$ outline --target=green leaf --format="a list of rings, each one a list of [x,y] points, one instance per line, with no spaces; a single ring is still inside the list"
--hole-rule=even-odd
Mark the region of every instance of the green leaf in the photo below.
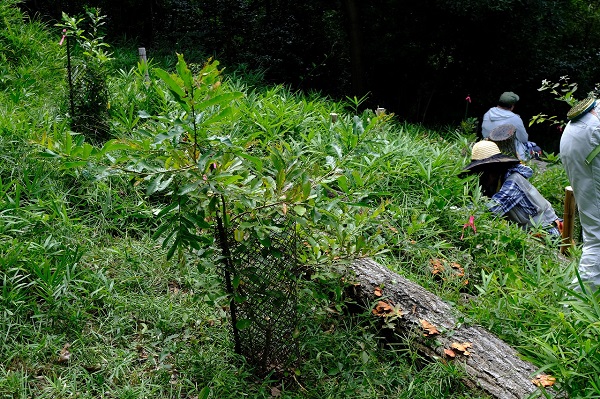
[[[356,250],[359,251],[362,249],[366,247],[366,242],[364,237],[362,236],[358,236],[356,239]]]
[[[170,184],[173,180],[174,179],[174,175],[173,175],[166,180],[163,180],[158,187],[156,191],[159,192],[165,190]]]
[[[203,125],[210,125],[215,123],[223,119],[232,115],[233,115],[233,111],[232,108],[228,107],[223,109],[218,113],[210,117],[202,122]]]
[[[264,237],[259,237],[259,242],[265,247],[270,247],[272,243],[271,240],[269,236],[262,236]]]
[[[68,162],[64,162],[62,165],[64,168],[69,169],[86,166],[85,165],[87,164],[87,161],[66,161]]]
[[[206,101],[204,101],[197,106],[197,110],[203,110],[214,105],[227,104],[234,100],[238,99],[243,97],[243,93],[239,92],[232,92],[218,95],[213,97]]]
[[[179,205],[180,204],[176,201],[173,202],[161,210],[157,215],[159,218],[163,216],[172,210],[178,207]]]
[[[178,103],[187,105],[185,102],[186,93],[184,91],[172,77],[169,73],[159,68],[154,69],[154,73],[166,84],[169,89],[175,96]]]
[[[72,147],[72,137],[70,133],[71,132],[66,132],[63,144],[63,152],[68,155],[72,154],[71,153]]]
[[[203,211],[196,213],[192,212],[188,212],[187,216],[188,216],[189,219],[193,221],[196,227],[200,229],[208,229],[212,227],[210,223],[208,223],[205,219],[205,215]]]
[[[239,242],[243,241],[244,239],[244,232],[243,230],[235,229],[234,232],[234,239]]]
[[[232,284],[234,289],[237,289],[239,285],[241,280],[239,276],[237,274],[232,280]]]
[[[189,193],[193,191],[200,185],[201,181],[202,180],[197,180],[197,181],[190,183],[184,186],[179,190],[177,194],[180,195],[184,195]]]
[[[106,154],[106,153],[118,150],[131,150],[132,146],[125,143],[121,141],[114,139],[107,141],[100,150],[100,154]]]
[[[82,155],[81,153],[82,158],[87,159],[91,156],[99,153],[97,149],[95,147],[88,143],[84,143],[83,147],[82,148]]]
[[[153,239],[157,239],[172,225],[172,221],[171,220],[167,220],[153,233],[152,237]]]
[[[339,146],[337,143],[332,143],[334,144],[331,144],[332,149],[333,149],[338,157],[338,158],[342,158],[343,157],[341,148]]]
[[[307,236],[306,239],[311,247],[319,247],[318,243],[315,241],[313,237],[309,236]]]
[[[210,388],[208,387],[204,387],[200,392],[197,397],[197,399],[206,399],[209,397],[210,393]]]
[[[276,177],[276,185],[277,189],[279,189],[283,188],[286,176],[285,171],[284,169],[279,169],[277,174]]]
[[[282,258],[283,254],[282,251],[276,248],[272,248],[270,252],[270,253],[274,258],[278,259]]]
[[[279,152],[275,149],[273,149],[271,153],[271,157],[270,157],[274,167],[276,170],[280,170],[284,168],[285,164]]]
[[[369,359],[369,356],[367,352],[362,350],[360,354],[362,363],[364,364],[368,363]]]
[[[208,204],[207,210],[212,213],[216,212],[219,208],[220,204],[219,199],[219,197],[215,195],[214,197],[213,195]]]
[[[252,156],[241,151],[236,151],[236,155],[237,155],[253,163],[257,171],[261,172],[263,167],[263,164],[261,159],[257,157],[253,156]]]
[[[177,72],[179,76],[182,80],[187,93],[192,93],[193,89],[193,79],[192,74],[186,63],[184,59],[183,54],[177,54],[178,60],[176,67]]]
[[[295,205],[293,209],[297,215],[302,216],[306,213],[306,208],[302,206],[298,205]]]
[[[164,140],[171,139],[174,137],[181,135],[184,131],[182,127],[180,126],[175,126],[175,127],[169,130],[168,132],[159,134],[155,136],[154,142],[155,144],[159,144],[163,142]]]
[[[221,184],[225,186],[233,184],[238,181],[242,179],[244,177],[237,175],[233,175],[226,173],[221,173],[214,176],[215,180],[220,182]]]
[[[45,149],[44,152],[40,152],[39,155],[40,157],[47,158],[58,158],[62,157],[58,154],[48,149]]]
[[[307,199],[310,195],[312,190],[312,186],[310,180],[307,179],[303,184],[302,187],[303,195],[303,199]]]
[[[344,175],[340,175],[337,181],[338,183],[338,185],[344,193],[348,193],[348,180],[346,176]]]
[[[211,136],[207,139],[214,141],[224,144],[227,146],[232,146],[233,144],[231,141],[230,137],[226,136]]]
[[[236,322],[236,327],[238,330],[242,330],[248,328],[251,324],[251,320],[247,319],[241,319]]]
[[[385,204],[383,203],[381,203],[374,212],[373,211],[372,217],[375,218],[381,214],[381,213],[385,211]]]
[[[167,248],[168,245],[173,236],[176,236],[177,232],[178,234],[178,230],[179,229],[175,228],[167,234],[167,235],[163,240],[161,245],[163,249]],[[177,218],[173,218],[172,222],[177,222]]]
[[[359,172],[355,170],[354,170],[351,172],[355,182],[358,187],[362,187],[364,184],[363,180]]]
[[[169,249],[166,256],[169,261],[173,256],[175,252],[175,250],[179,247],[180,243],[180,239],[181,238],[177,237]]]
[[[157,191],[160,184],[164,175],[161,174],[154,178],[148,186],[146,190],[146,195],[150,196],[151,195]]]

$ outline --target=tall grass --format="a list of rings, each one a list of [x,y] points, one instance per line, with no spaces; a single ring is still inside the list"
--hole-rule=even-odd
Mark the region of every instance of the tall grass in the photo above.
[[[233,352],[222,285],[210,251],[193,253],[182,261],[168,261],[160,244],[150,238],[158,226],[155,216],[164,204],[161,195],[149,198],[124,176],[96,180],[94,169],[101,161],[88,161],[70,169],[43,148],[57,149],[78,141],[79,133],[71,132],[60,105],[66,95],[61,51],[44,25],[24,20],[10,1],[0,5],[4,29],[0,35],[0,127],[0,338],[0,397],[81,398],[203,397],[368,398],[485,397],[464,387],[461,367],[423,360],[409,345],[395,348],[384,347],[368,314],[350,315],[338,274],[323,267],[301,286],[299,335],[302,359],[282,377],[273,375],[256,381],[248,364]],[[371,126],[377,116],[370,110],[358,113],[356,103],[293,93],[281,86],[256,88],[234,75],[224,83],[229,90],[244,92],[237,116],[217,132],[262,161],[270,174],[275,153],[294,170],[307,171],[319,181],[319,189],[339,204],[342,215],[319,214],[323,220],[345,220],[344,227],[324,226],[321,239],[333,247],[367,232],[373,245],[381,245],[377,260],[439,295],[465,313],[465,322],[481,324],[515,347],[544,372],[556,376],[558,389],[573,397],[598,397],[598,298],[569,291],[568,287],[575,275],[576,261],[559,256],[555,242],[526,233],[505,221],[491,216],[473,178],[459,179],[457,175],[469,155],[469,132],[432,132],[422,127],[397,122],[392,115]],[[125,57],[109,78],[111,135],[123,139],[140,137],[152,127],[139,111],[172,118],[177,110],[159,82],[146,82],[144,72]],[[567,180],[559,163],[536,175],[535,182],[560,212],[560,193]],[[432,259],[459,263],[465,270],[464,279],[435,279],[430,267]],[[462,228],[473,215],[477,231]],[[331,112],[339,114],[337,123],[331,123]]]

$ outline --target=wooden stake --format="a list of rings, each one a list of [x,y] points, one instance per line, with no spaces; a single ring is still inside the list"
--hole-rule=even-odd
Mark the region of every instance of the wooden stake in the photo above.
[[[70,108],[71,114],[70,116],[72,120],[76,117],[75,113],[74,104],[74,93],[73,76],[74,72],[72,68],[71,59],[70,44],[70,40],[69,36],[66,36],[67,65],[68,78],[69,88],[69,92]]]
[[[574,244],[573,236],[574,230],[574,220],[576,207],[576,203],[574,197],[573,190],[571,186],[567,186],[565,189],[565,197],[564,206],[563,223],[562,240],[561,253],[566,253]]]
[[[147,60],[146,51],[144,47],[140,47],[139,49],[138,47],[138,52],[140,60],[139,62],[144,65],[145,71],[145,80],[148,81],[150,80],[147,68]]]
[[[338,114],[336,113],[330,113],[331,121],[332,124],[335,124],[337,122],[338,118]]]

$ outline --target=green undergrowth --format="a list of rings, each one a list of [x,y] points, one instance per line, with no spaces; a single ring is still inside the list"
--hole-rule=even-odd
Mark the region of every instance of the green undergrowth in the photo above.
[[[241,69],[210,85],[222,96],[202,104],[212,120],[206,131],[193,130],[189,104],[164,73],[135,64],[126,48],[114,51],[117,61],[107,79],[111,99],[108,124],[112,141],[105,147],[87,145],[84,135],[70,131],[64,108],[66,87],[60,47],[41,24],[21,19],[9,5],[2,4],[0,12],[9,29],[0,36],[1,69],[11,84],[0,85],[0,281],[0,398],[240,398],[349,398],[485,398],[466,387],[460,363],[425,360],[405,336],[386,344],[369,309],[358,310],[344,294],[346,286],[339,273],[326,266],[338,258],[367,255],[443,298],[461,313],[461,323],[482,325],[510,344],[544,373],[556,377],[556,389],[574,397],[597,397],[599,393],[598,297],[571,291],[579,246],[567,258],[559,254],[558,244],[539,232],[525,232],[489,214],[475,179],[456,176],[467,162],[474,133],[461,128],[438,132],[400,122],[392,115],[377,116],[356,98],[336,101],[316,95],[293,93],[283,86],[256,88],[256,73],[246,82]],[[182,163],[190,151],[202,151],[205,144],[223,156],[195,175],[177,171],[181,188],[193,178],[198,187],[206,181],[233,198],[230,210],[245,215],[263,207],[296,217],[304,245],[298,257],[315,271],[299,283],[298,361],[280,372],[257,378],[251,366],[234,351],[225,296],[211,228],[201,227],[218,214],[206,213],[194,232],[203,245],[194,247],[183,229],[179,243],[158,237],[175,194],[189,195],[154,177],[173,165],[165,161],[167,152]],[[534,182],[561,215],[566,177],[559,162],[535,170]],[[213,105],[230,98],[231,113],[219,114]],[[182,59],[164,68],[184,76]],[[219,169],[241,153],[236,171]],[[206,65],[188,64],[198,82]],[[184,198],[204,211],[200,194]],[[263,234],[260,227],[243,225],[244,234]],[[27,62],[10,55],[17,50],[28,53]],[[441,273],[432,273],[435,264],[446,266]],[[331,112],[338,114],[338,122],[331,123]],[[135,160],[139,168],[120,163]],[[206,136],[202,142],[190,132]]]

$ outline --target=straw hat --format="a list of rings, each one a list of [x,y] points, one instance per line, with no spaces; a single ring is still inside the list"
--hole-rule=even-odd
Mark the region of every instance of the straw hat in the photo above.
[[[589,97],[583,100],[582,100],[577,103],[568,111],[567,115],[567,119],[571,120],[575,120],[589,111],[596,105],[596,101],[593,97]]]
[[[467,173],[478,172],[482,170],[487,166],[490,166],[496,164],[504,164],[507,166],[519,164],[521,162],[516,158],[502,154],[496,143],[487,140],[483,140],[476,143],[475,144],[472,149],[471,163],[464,168],[461,174]]]

